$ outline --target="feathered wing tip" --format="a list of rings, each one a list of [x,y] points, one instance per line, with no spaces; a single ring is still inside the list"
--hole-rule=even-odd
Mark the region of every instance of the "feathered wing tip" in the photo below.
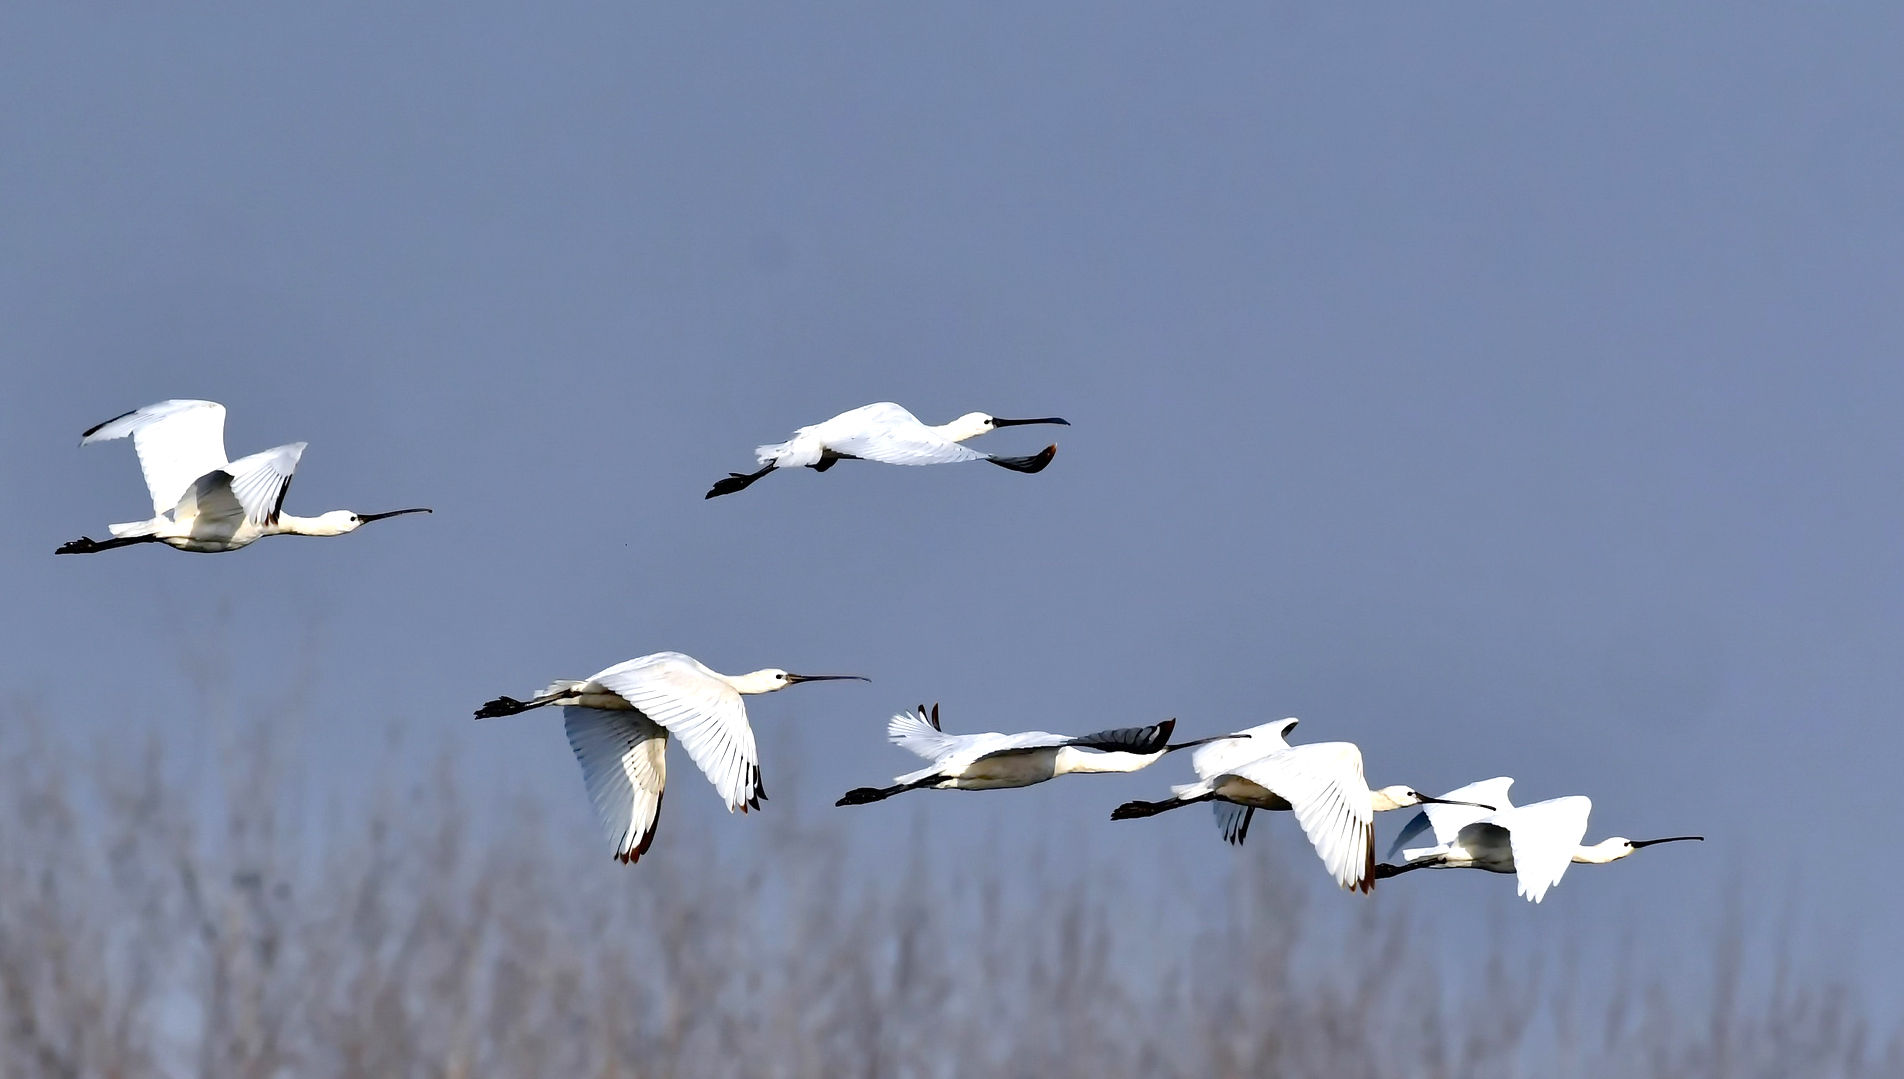
[[[1246,839],[1249,827],[1253,818],[1254,808],[1227,802],[1216,802],[1213,806],[1220,833],[1225,842],[1234,845],[1242,845]]]
[[[665,794],[664,790],[654,795],[654,815],[639,834],[632,837],[635,841],[631,844],[625,838],[622,847],[614,856],[615,860],[626,865],[634,865],[649,850],[658,830],[658,816]]]
[[[1375,843],[1374,829],[1372,821],[1364,830],[1361,841],[1363,856],[1360,878],[1352,889],[1366,895],[1372,893],[1376,879],[1375,874],[1376,860],[1374,851]]]
[[[1145,727],[1112,729],[1079,736],[1068,741],[1071,746],[1109,752],[1122,752],[1143,754],[1160,752],[1165,749],[1174,730],[1175,719],[1171,718],[1156,724]]]
[[[943,733],[939,719],[939,706],[935,703],[929,711],[923,704],[914,712],[893,714],[888,723],[888,737],[891,742],[925,759],[934,760],[949,752],[955,743],[954,738]]]
[[[1057,445],[1051,444],[1037,454],[1028,456],[1013,456],[987,455],[984,459],[998,466],[1021,473],[1034,474],[1043,470],[1055,456]]]
[[[760,803],[767,799],[760,769],[757,765],[748,764],[744,770],[741,790],[746,796],[744,801],[729,807],[730,812],[737,811],[743,814],[760,809]]]

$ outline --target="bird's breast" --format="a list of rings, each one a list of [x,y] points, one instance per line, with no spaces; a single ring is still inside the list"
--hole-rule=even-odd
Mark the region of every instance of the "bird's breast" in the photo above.
[[[1226,801],[1254,808],[1275,811],[1291,810],[1291,804],[1283,797],[1255,782],[1233,774],[1221,777],[1215,788],[1216,795]]]

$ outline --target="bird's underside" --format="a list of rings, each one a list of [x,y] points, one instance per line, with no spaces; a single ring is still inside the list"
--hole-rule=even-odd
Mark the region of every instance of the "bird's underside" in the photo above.
[[[1023,456],[982,455],[977,458],[1012,471],[1028,474],[1040,473],[1054,459],[1057,446],[1053,444],[1036,454]],[[725,478],[715,482],[705,495],[704,499],[740,492],[777,469],[785,467],[770,461],[753,473],[731,473]],[[840,460],[862,460],[858,455],[824,450],[818,462],[803,466],[823,474]]]

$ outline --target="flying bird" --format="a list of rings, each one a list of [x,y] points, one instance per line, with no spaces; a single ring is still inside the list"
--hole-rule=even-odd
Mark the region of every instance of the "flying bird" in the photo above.
[[[568,739],[582,770],[584,785],[621,862],[634,863],[649,849],[657,824],[666,778],[665,750],[670,736],[679,738],[691,759],[717,790],[731,812],[756,809],[765,798],[755,741],[741,696],[773,692],[801,682],[850,679],[868,681],[857,675],[798,675],[772,667],[740,675],[724,675],[679,652],[661,652],[618,663],[584,680],[557,680],[528,702],[505,696],[490,701],[474,713],[478,719],[512,715],[543,706],[562,706]]]
[[[1168,744],[1175,722],[1172,718],[1151,726],[1107,730],[1075,737],[1044,732],[947,734],[940,725],[938,704],[929,711],[921,704],[915,713],[894,714],[887,727],[890,741],[932,762],[929,767],[897,777],[892,787],[862,787],[848,792],[835,803],[839,806],[867,804],[913,789],[986,790],[1029,786],[1069,773],[1136,772],[1175,750],[1201,744],[1197,742]]]
[[[1514,809],[1508,792],[1514,781],[1511,777],[1495,777],[1462,786],[1439,796],[1452,802],[1426,804],[1404,824],[1391,844],[1386,856],[1391,859],[1424,831],[1432,830],[1436,845],[1449,845],[1464,827],[1486,818],[1492,813]]]
[[[1145,817],[1186,805],[1209,801],[1229,803],[1237,810],[1219,810],[1218,822],[1228,842],[1244,841],[1252,809],[1291,810],[1326,867],[1342,888],[1367,892],[1373,888],[1375,866],[1373,827],[1374,813],[1439,801],[1403,785],[1371,790],[1365,782],[1360,748],[1349,742],[1310,743],[1277,749],[1237,764],[1236,758],[1251,744],[1229,745],[1220,740],[1191,757],[1200,780],[1172,788],[1172,798],[1156,802],[1132,801],[1119,806],[1111,815],[1113,820]],[[1285,736],[1297,721],[1288,719],[1253,729],[1253,740],[1272,744]]]
[[[1422,868],[1469,868],[1516,876],[1518,894],[1538,904],[1549,889],[1558,883],[1571,863],[1602,864],[1625,858],[1639,849],[1661,843],[1704,840],[1702,836],[1677,836],[1647,840],[1612,837],[1591,845],[1582,845],[1592,805],[1586,796],[1569,796],[1503,809],[1458,827],[1452,836],[1443,837],[1443,823],[1431,820],[1439,841],[1434,847],[1403,850],[1404,863],[1377,865],[1375,876],[1385,878]]]
[[[879,402],[850,410],[821,423],[799,428],[789,441],[755,448],[760,469],[752,473],[733,473],[713,485],[704,498],[739,492],[777,468],[809,467],[823,473],[841,459],[860,459],[899,465],[927,465],[983,460],[1017,472],[1038,473],[1051,461],[1057,449],[1054,443],[1036,455],[1017,457],[982,453],[962,446],[962,442],[1001,427],[1035,424],[1070,425],[1062,418],[1004,419],[973,411],[945,424],[934,426],[924,424],[904,408],[892,402]]]
[[[366,514],[337,509],[308,519],[281,512],[284,499],[306,442],[290,443],[228,462],[223,444],[224,406],[206,400],[166,400],[116,417],[83,432],[81,445],[132,436],[152,502],[154,517],[145,521],[108,525],[112,538],[101,542],[85,536],[57,547],[57,554],[87,554],[138,543],[157,542],[190,552],[213,553],[235,550],[270,535],[337,536],[353,532],[364,523],[404,514],[432,512],[425,507]]]

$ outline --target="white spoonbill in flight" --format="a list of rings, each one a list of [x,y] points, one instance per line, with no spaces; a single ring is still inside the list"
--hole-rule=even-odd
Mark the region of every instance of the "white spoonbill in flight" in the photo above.
[[[59,555],[93,553],[136,543],[157,542],[190,552],[213,553],[235,550],[270,535],[337,536],[353,532],[364,523],[404,514],[432,512],[425,507],[366,514],[337,509],[308,519],[281,512],[283,501],[306,442],[290,443],[228,462],[223,444],[224,406],[210,401],[168,400],[129,412],[83,432],[81,445],[132,436],[152,502],[154,517],[145,521],[108,525],[112,538],[101,542],[85,536],[56,548]]]
[[[1440,842],[1433,847],[1405,850],[1402,865],[1381,864],[1374,871],[1380,879],[1423,868],[1469,868],[1516,876],[1518,894],[1538,904],[1549,889],[1558,883],[1571,863],[1602,864],[1625,858],[1639,849],[1660,843],[1703,840],[1703,836],[1676,836],[1642,841],[1615,836],[1591,845],[1582,845],[1592,804],[1586,796],[1568,796],[1500,810],[1459,826],[1451,837],[1442,838],[1442,823],[1431,820]]]
[[[1462,786],[1439,796],[1452,802],[1426,804],[1405,823],[1390,846],[1386,857],[1392,859],[1420,834],[1432,829],[1436,845],[1450,844],[1464,827],[1486,818],[1492,813],[1508,811],[1514,807],[1508,793],[1514,781],[1511,777],[1495,777]]]
[[[527,702],[504,696],[488,702],[475,713],[476,719],[506,716],[549,705],[562,705],[567,736],[582,770],[584,784],[620,862],[634,863],[647,851],[656,829],[666,776],[665,750],[670,735],[680,738],[688,754],[723,798],[730,811],[756,809],[765,798],[755,741],[741,696],[773,692],[800,682],[847,679],[868,681],[857,675],[797,675],[773,667],[733,676],[722,674],[679,652],[661,652],[621,662],[584,680],[558,680]]]
[[[897,777],[891,787],[861,787],[848,792],[835,803],[840,806],[865,804],[917,789],[984,790],[1024,787],[1071,773],[1134,772],[1150,765],[1166,753],[1202,743],[1168,744],[1175,719],[1144,727],[1112,729],[1075,737],[1044,732],[947,734],[940,727],[938,704],[929,711],[922,704],[915,713],[894,714],[887,727],[890,741],[932,762],[929,767]]]
[[[1203,801],[1227,802],[1247,810],[1290,810],[1335,880],[1345,890],[1372,891],[1375,871],[1373,819],[1376,812],[1440,801],[1402,785],[1370,790],[1364,778],[1360,748],[1349,742],[1311,743],[1279,749],[1237,764],[1234,756],[1247,751],[1249,743],[1234,747],[1220,740],[1198,752],[1206,754],[1202,763],[1191,757],[1201,776],[1197,782],[1173,787],[1171,799],[1156,802],[1130,801],[1114,810],[1112,820],[1143,817]],[[1219,811],[1218,821],[1227,840],[1240,844],[1247,832],[1249,812]],[[1255,728],[1253,741],[1279,739],[1297,723],[1293,718]]]
[[[967,413],[944,425],[926,425],[897,403],[879,402],[850,410],[821,423],[799,428],[788,442],[756,447],[756,456],[761,468],[752,474],[734,473],[714,484],[704,498],[739,492],[777,468],[809,467],[822,473],[841,459],[861,459],[897,465],[927,465],[983,460],[1017,472],[1038,473],[1051,461],[1057,449],[1054,443],[1036,455],[1016,457],[982,453],[962,446],[962,442],[1001,427],[1035,424],[1070,425],[1062,418],[1003,419],[979,412]]]

